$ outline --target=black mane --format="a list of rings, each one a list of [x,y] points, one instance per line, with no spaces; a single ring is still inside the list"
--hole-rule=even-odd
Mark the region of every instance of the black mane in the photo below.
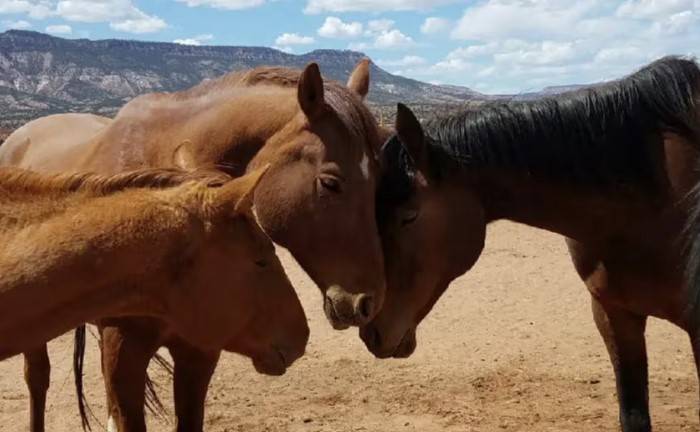
[[[660,159],[652,152],[657,151],[661,133],[669,131],[692,139],[700,135],[699,117],[695,107],[700,100],[700,70],[694,61],[668,56],[623,79],[576,91],[533,101],[488,103],[458,114],[428,122],[425,128],[432,148],[437,164],[451,162],[465,168],[501,168],[520,171],[528,175],[586,185],[605,186],[620,184],[651,186],[658,180],[655,165]]]

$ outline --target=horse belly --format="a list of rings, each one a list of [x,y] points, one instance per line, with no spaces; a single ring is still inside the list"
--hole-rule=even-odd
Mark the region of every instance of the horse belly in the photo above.
[[[618,257],[620,259],[602,259],[598,253],[572,240],[567,241],[575,268],[592,296],[604,304],[610,304],[638,315],[658,317],[680,324],[689,302],[688,295],[682,276],[682,272],[676,271],[677,265],[663,265],[659,256],[649,256],[645,254],[636,255],[635,259],[629,260]]]

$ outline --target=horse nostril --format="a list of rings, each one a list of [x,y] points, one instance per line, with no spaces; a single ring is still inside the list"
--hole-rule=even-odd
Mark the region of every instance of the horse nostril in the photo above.
[[[374,297],[371,295],[362,294],[357,298],[356,309],[356,316],[361,320],[360,324],[364,324],[370,321],[373,316],[374,312]]]

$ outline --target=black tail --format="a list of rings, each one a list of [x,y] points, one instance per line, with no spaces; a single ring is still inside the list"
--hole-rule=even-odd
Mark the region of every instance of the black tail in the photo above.
[[[91,431],[89,416],[95,418],[88,404],[84,394],[83,378],[85,349],[86,343],[86,325],[77,327],[74,333],[74,347],[73,364],[75,385],[78,404],[82,427],[84,431]]]
[[[83,377],[84,373],[84,361],[86,342],[86,326],[83,325],[75,329],[74,338],[74,349],[73,364],[76,392],[82,427],[84,431],[91,431],[90,418],[97,419],[90,408],[84,393]],[[167,411],[164,405],[157,395],[157,385],[150,378],[147,373],[146,380],[146,406],[151,413],[163,419],[167,419]],[[156,363],[165,369],[168,374],[172,376],[174,373],[174,369],[170,362],[159,354],[155,354],[154,359]]]

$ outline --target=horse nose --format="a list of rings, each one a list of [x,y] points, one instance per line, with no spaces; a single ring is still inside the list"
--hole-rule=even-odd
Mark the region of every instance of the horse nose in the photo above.
[[[324,303],[324,310],[327,317],[335,329],[345,329],[351,326],[362,326],[368,323],[373,317],[375,313],[376,302],[374,296],[370,294],[355,294],[349,293],[338,286],[332,286],[327,290]]]
[[[355,306],[355,315],[358,320],[358,325],[364,325],[370,322],[374,315],[375,310],[374,309],[375,301],[373,295],[365,294],[361,294],[356,297]]]

